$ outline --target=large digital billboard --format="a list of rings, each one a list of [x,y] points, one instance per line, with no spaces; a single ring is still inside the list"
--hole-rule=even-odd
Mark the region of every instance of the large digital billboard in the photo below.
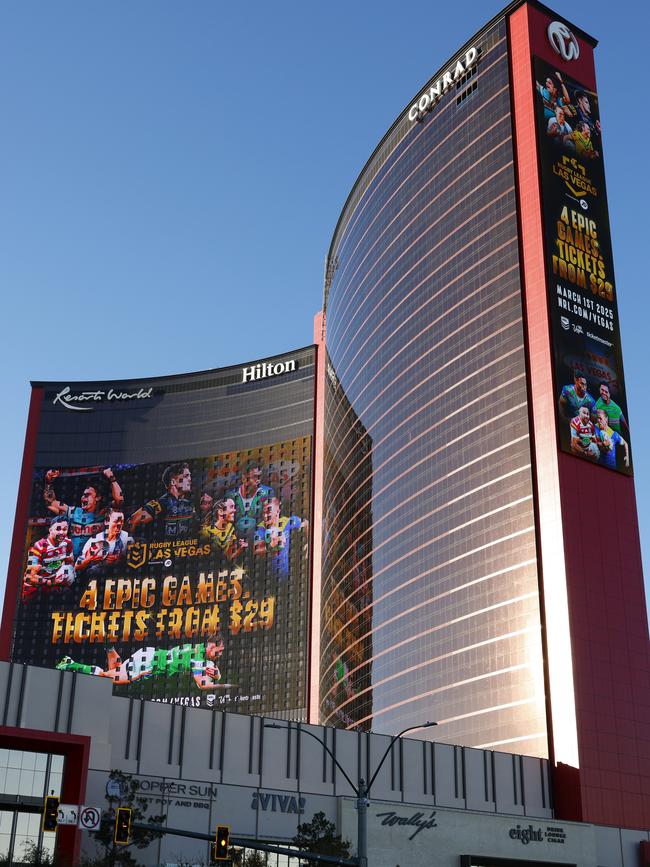
[[[311,437],[250,450],[162,464],[40,468],[35,471],[26,544],[21,598],[15,627],[18,633],[38,636],[39,649],[30,655],[38,664],[110,678],[119,693],[149,698],[184,699],[187,704],[236,704],[242,712],[278,711],[276,697],[268,695],[261,673],[270,666],[285,672],[292,645],[298,649],[305,629],[305,607],[298,604],[308,576],[308,544]],[[287,708],[300,706],[298,696],[291,694],[299,679],[295,666],[283,684]]]
[[[632,461],[617,304],[604,173],[601,129],[597,94],[538,58],[534,58],[536,111],[541,171],[548,294],[554,355],[558,434],[561,449],[586,461],[631,475]]]
[[[253,714],[280,713],[303,719],[306,701],[310,566],[310,508],[312,483],[313,355],[305,349],[303,354],[275,364],[275,377],[249,381],[246,367],[159,380],[148,386],[116,388],[103,383],[76,385],[46,384],[38,418],[38,432],[33,464],[21,484],[27,503],[26,520],[16,525],[23,559],[12,567],[7,587],[15,585],[11,659],[112,680],[115,694]]]

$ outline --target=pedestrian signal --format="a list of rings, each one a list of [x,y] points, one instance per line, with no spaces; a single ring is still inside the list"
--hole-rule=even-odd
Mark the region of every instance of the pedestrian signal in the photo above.
[[[131,808],[118,808],[116,817],[114,837],[115,844],[127,845],[130,841],[131,819]]]
[[[43,812],[42,827],[42,831],[54,832],[57,830],[58,818],[59,798],[54,796],[47,796],[45,799]]]

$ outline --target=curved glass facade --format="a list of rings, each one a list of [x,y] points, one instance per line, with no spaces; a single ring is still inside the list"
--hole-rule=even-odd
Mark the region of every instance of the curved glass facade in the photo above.
[[[517,227],[506,26],[503,19],[475,39],[479,59],[418,122],[404,115],[386,136],[361,175],[341,217],[330,250],[326,283],[328,373],[326,385],[321,660],[321,722],[389,733],[437,719],[436,740],[544,756],[548,753]]]
[[[34,396],[39,408],[33,460],[22,481],[28,505],[24,522],[16,522],[16,548],[23,551],[9,575],[6,617],[11,619],[11,659],[111,679],[117,695],[244,713],[259,713],[300,720],[306,718],[307,642],[311,572],[310,533],[313,465],[314,387],[314,347],[308,346],[287,354],[223,369],[126,382],[35,383]]]

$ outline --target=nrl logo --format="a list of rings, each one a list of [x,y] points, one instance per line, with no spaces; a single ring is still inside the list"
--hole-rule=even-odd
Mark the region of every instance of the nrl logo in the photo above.
[[[128,546],[127,557],[127,566],[133,569],[139,569],[146,563],[148,550],[146,543],[140,542],[134,542]]]

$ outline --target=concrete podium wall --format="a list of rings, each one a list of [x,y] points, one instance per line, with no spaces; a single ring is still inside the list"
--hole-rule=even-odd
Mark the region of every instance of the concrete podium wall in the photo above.
[[[149,815],[163,814],[168,827],[211,833],[217,824],[229,824],[233,835],[288,843],[299,826],[321,810],[356,845],[354,792],[316,737],[326,743],[353,781],[371,777],[391,739],[386,736],[294,724],[206,709],[113,697],[109,679],[0,662],[0,707],[2,727],[86,736],[91,739],[85,803],[106,808],[106,783],[113,769],[130,774],[137,782]],[[648,832],[562,822],[571,831],[564,844],[548,847],[537,841],[525,845],[508,835],[511,828],[549,829],[559,824],[553,817],[549,762],[541,759],[406,738],[395,744],[372,787],[369,832],[375,867],[408,867],[410,855],[434,843],[438,855],[457,867],[460,855],[496,855],[527,860],[573,863],[590,867],[637,867],[640,839],[649,839]],[[208,862],[208,843],[168,835],[137,856],[146,864]],[[396,838],[409,827],[382,824],[388,812],[400,817],[436,816],[436,826],[419,831],[410,846]],[[84,832],[81,848],[92,851],[94,844]],[[33,748],[44,751],[43,738]],[[283,728],[266,728],[269,723]]]

